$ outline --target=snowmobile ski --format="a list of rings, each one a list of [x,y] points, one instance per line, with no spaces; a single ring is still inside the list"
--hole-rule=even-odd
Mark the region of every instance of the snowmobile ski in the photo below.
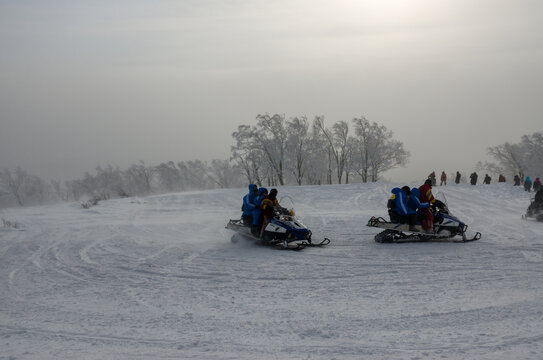
[[[309,242],[307,246],[316,247],[322,247],[327,245],[330,244],[331,241],[332,240],[326,237],[323,240],[317,243],[315,243],[311,240],[309,240]]]

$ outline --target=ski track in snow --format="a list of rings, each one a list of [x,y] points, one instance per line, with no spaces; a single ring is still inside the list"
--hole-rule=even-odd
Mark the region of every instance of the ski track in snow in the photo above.
[[[470,226],[468,232],[481,231],[482,239],[471,243],[431,243],[377,244],[372,239],[379,230],[365,226],[370,216],[385,216],[390,189],[398,184],[381,183],[321,186],[279,187],[279,198],[286,194],[294,200],[297,214],[313,232],[314,240],[329,236],[333,242],[325,248],[307,248],[301,251],[281,251],[244,242],[231,243],[232,232],[224,227],[229,218],[239,218],[243,189],[216,190],[104,201],[87,211],[76,203],[28,208],[3,209],[1,217],[22,224],[22,229],[0,228],[0,359],[172,359],[518,359],[541,359],[543,348],[543,223],[520,220],[532,195],[504,183],[485,186],[454,185],[434,188],[434,193],[444,191],[451,211]]]

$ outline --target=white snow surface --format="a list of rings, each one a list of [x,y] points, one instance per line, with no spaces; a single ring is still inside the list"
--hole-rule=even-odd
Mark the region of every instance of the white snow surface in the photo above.
[[[240,217],[241,199],[247,189],[226,189],[104,201],[87,210],[77,203],[27,208],[9,208],[0,212],[6,224],[0,227],[0,359],[495,359],[543,359],[543,223],[521,220],[532,195],[508,184],[477,185],[452,185],[434,188],[434,192],[445,192],[451,212],[469,225],[469,232],[481,231],[482,239],[469,243],[427,243],[379,244],[372,239],[379,230],[365,226],[371,215],[384,216],[391,188],[401,184],[379,183],[344,185],[279,187],[279,199],[286,194],[294,200],[298,217],[313,231],[315,240],[328,236],[333,242],[325,248],[307,248],[301,251],[278,250],[245,242],[231,243],[233,232],[224,228],[228,220]]]

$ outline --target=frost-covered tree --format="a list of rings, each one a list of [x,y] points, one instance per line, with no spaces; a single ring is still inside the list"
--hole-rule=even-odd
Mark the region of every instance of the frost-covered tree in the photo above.
[[[350,166],[347,164],[349,157],[349,144],[350,140],[349,135],[349,127],[347,122],[341,121],[334,123],[331,130],[326,128],[324,124],[324,116],[320,116],[315,118],[314,124],[321,132],[328,144],[330,153],[335,163],[336,172],[338,183],[341,184],[345,170]],[[348,184],[348,177],[347,182]]]
[[[60,180],[52,180],[51,183],[51,188],[53,191],[56,198],[61,200],[64,201],[69,201],[70,198],[68,190],[66,186],[64,186]]]
[[[130,194],[137,195],[141,196],[150,194],[152,190],[152,186],[153,178],[155,174],[155,168],[151,166],[146,166],[144,162],[142,160],[137,164],[131,165],[125,172],[124,170],[124,175],[127,191]]]
[[[399,166],[404,166],[407,162],[410,154],[403,148],[403,143],[397,140],[393,139],[393,132],[389,130],[384,126],[367,120],[364,116],[353,119],[355,136],[354,141],[353,159],[355,171],[360,175],[363,182],[371,181],[374,182],[378,180],[380,174],[386,171]]]
[[[543,173],[543,133],[537,132],[531,135],[523,135],[520,143],[513,143],[507,142],[503,144],[488,148],[488,153],[496,162],[478,162],[477,168],[483,170],[496,174],[500,173],[505,174],[509,174],[512,179],[514,175],[518,175],[522,180],[526,175],[538,176]]]
[[[186,190],[208,189],[213,187],[211,180],[208,174],[208,167],[206,163],[200,160],[193,160],[191,161],[179,162],[178,165],[183,182],[184,186],[182,187]]]
[[[284,170],[288,133],[284,115],[274,114],[276,115],[271,116],[267,114],[263,115],[258,114],[257,117],[257,123],[254,135],[257,147],[261,149],[267,161],[269,166],[273,171],[273,177],[277,179],[279,185],[284,185]]]
[[[537,132],[531,135],[526,135],[522,136],[521,144],[525,147],[526,151],[526,166],[528,171],[528,175],[530,174],[535,177],[543,175],[543,133]]]
[[[256,116],[257,122],[256,126],[242,125],[232,135],[236,142],[232,149],[232,159],[236,162],[238,166],[244,170],[249,182],[262,186],[263,180],[267,178],[269,185],[284,185],[285,181],[284,173],[287,147],[287,128],[284,115],[280,115],[276,114],[272,116],[266,114]]]
[[[207,166],[208,171],[207,175],[211,180],[214,184],[220,188],[228,188],[228,187],[241,185],[241,179],[239,175],[239,171],[240,169],[233,166],[229,160],[225,160],[213,159],[208,167]]]
[[[486,171],[490,173],[497,174],[499,173],[511,175],[511,179],[515,175],[519,175],[521,179],[524,178],[527,167],[525,160],[525,151],[520,144],[514,144],[507,142],[497,146],[487,148],[488,154],[496,160],[496,162],[478,162],[476,168],[481,171]]]
[[[121,196],[126,196],[127,194],[124,188],[123,180],[121,172],[119,168],[109,165],[103,168],[99,165],[96,169],[96,187],[95,191],[101,199],[108,199],[112,197]]]
[[[263,151],[257,146],[256,139],[254,135],[255,129],[248,125],[239,125],[237,131],[231,134],[237,144],[231,147],[231,160],[235,162],[236,166],[242,170],[246,178],[248,183],[254,183],[261,187],[263,183],[263,176],[265,172],[265,162]]]
[[[17,204],[20,206],[24,206],[23,199],[23,186],[28,177],[28,173],[19,167],[17,167],[13,172],[9,169],[3,169],[0,173],[0,192],[3,196],[7,196],[11,197],[16,200]]]
[[[309,123],[306,116],[291,118],[287,123],[288,138],[287,139],[287,154],[286,159],[287,167],[298,185],[302,185],[304,179],[308,168],[308,155],[311,138],[310,139]]]
[[[324,183],[331,183],[332,181],[331,177],[332,173],[332,159],[328,144],[320,129],[315,124],[314,123],[311,128],[307,150],[306,160],[305,162],[307,166],[305,173],[305,179],[308,184],[316,185]]]
[[[51,189],[49,184],[45,181],[39,177],[34,175],[29,175],[23,185],[23,194],[26,199],[26,203],[31,204],[39,204],[41,205],[50,200],[51,196]]]
[[[353,156],[353,168],[360,177],[363,183],[368,182],[371,170],[371,147],[373,142],[372,138],[374,136],[371,131],[371,123],[364,117],[352,119],[355,134]]]
[[[51,186],[45,181],[39,177],[28,173],[28,172],[20,167],[16,167],[14,170],[4,169],[0,172],[0,206],[12,206],[16,204],[20,206],[42,204],[52,199],[52,195]]]
[[[171,192],[176,192],[182,190],[182,183],[181,174],[175,163],[172,161],[168,161],[170,162],[160,164],[154,167],[154,171],[157,177],[160,189],[160,191]]]

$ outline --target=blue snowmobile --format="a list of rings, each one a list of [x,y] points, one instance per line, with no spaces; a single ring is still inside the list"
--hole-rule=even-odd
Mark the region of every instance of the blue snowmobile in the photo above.
[[[300,250],[306,247],[313,246],[322,246],[330,244],[330,239],[326,238],[319,242],[315,243],[312,239],[312,232],[296,217],[293,209],[289,209],[282,207],[276,207],[274,210],[274,215],[264,230],[262,237],[251,232],[251,227],[245,225],[241,219],[237,220],[231,220],[227,223],[226,228],[237,232],[232,237],[232,242],[238,242],[238,234],[248,239],[264,245],[276,246],[283,249]]]
[[[381,217],[373,217],[368,221],[367,226],[381,228],[385,230],[375,235],[374,240],[380,243],[420,242],[441,241],[466,242],[475,241],[481,239],[481,233],[477,232],[472,237],[468,238],[466,233],[469,226],[450,213],[444,194],[438,193],[435,197],[445,205],[440,208],[432,208],[434,219],[433,228],[429,232],[423,230],[420,224],[415,225],[415,229],[410,229],[409,224],[392,221],[388,221]]]

